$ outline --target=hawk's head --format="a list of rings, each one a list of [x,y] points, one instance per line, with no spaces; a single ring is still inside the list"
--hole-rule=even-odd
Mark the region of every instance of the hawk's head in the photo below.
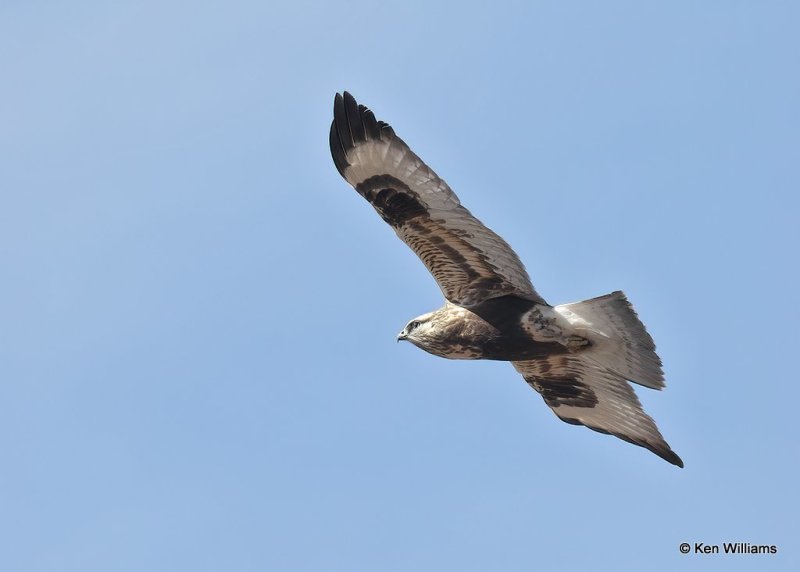
[[[434,337],[431,330],[435,327],[434,311],[420,316],[410,321],[401,332],[397,335],[397,341],[404,340],[409,341],[420,347],[424,346],[426,340]]]
[[[466,324],[464,318],[467,312],[463,309],[448,303],[442,308],[411,320],[397,337],[397,341],[404,340],[409,341],[419,348],[437,356],[453,358],[475,358],[477,355],[462,355],[464,348],[464,328]]]

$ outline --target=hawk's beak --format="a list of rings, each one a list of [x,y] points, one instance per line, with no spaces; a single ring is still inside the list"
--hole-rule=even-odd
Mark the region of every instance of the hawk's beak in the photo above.
[[[407,338],[405,331],[403,331],[399,333],[397,337],[397,341],[399,344],[399,341],[408,339]]]

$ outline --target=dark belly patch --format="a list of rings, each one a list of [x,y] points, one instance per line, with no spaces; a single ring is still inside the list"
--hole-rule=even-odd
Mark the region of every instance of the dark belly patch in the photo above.
[[[481,336],[481,348],[483,352],[483,359],[511,361],[527,360],[565,353],[568,349],[556,342],[536,342],[521,326],[521,317],[533,307],[536,303],[512,295],[508,295],[488,300],[469,310],[483,321],[491,331],[489,335]]]

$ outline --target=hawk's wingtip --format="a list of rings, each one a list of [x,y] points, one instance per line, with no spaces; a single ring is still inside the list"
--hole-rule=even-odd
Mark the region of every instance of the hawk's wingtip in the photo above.
[[[665,442],[660,446],[653,447],[645,446],[648,448],[654,453],[669,463],[678,467],[684,468],[684,462]]]
[[[347,154],[359,144],[370,141],[385,141],[395,137],[394,130],[385,122],[376,120],[374,114],[365,106],[357,102],[350,92],[344,90],[341,94],[337,92],[334,98],[333,114],[334,118],[331,128],[329,141],[333,159],[339,173],[344,177],[344,171],[350,164]]]

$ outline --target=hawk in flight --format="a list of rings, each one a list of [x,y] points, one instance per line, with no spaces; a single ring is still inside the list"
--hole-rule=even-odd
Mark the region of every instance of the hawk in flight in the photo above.
[[[436,280],[446,299],[444,307],[411,320],[397,336],[432,354],[450,359],[484,359],[509,361],[561,420],[612,435],[650,450],[671,464],[683,467],[681,458],[673,452],[639,402],[629,381],[654,389],[664,388],[663,371],[653,341],[624,294],[620,291],[581,302],[551,306],[536,292],[524,267],[510,246],[469,212],[448,185],[415,154],[387,123],[377,120],[372,112],[346,92],[335,95],[334,118],[330,132],[330,149],[337,170],[415,252]]]

